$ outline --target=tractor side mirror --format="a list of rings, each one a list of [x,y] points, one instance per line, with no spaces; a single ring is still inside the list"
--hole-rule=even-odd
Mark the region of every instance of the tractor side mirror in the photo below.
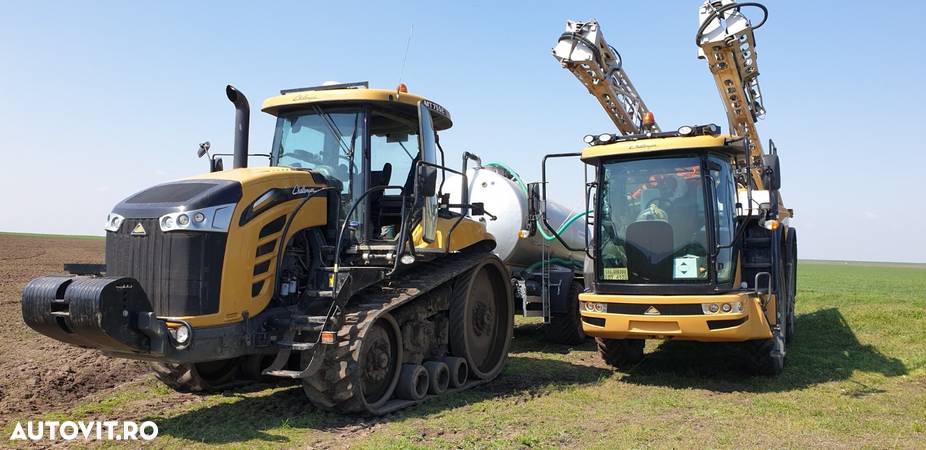
[[[422,165],[418,167],[419,189],[419,194],[424,197],[434,197],[437,193],[437,178],[438,172],[435,167]]]
[[[421,216],[422,238],[427,243],[435,242],[436,237],[438,218],[438,200],[436,195],[437,187],[437,140],[430,111],[424,101],[418,101],[419,131],[418,135],[421,158],[421,162],[428,163],[419,165],[417,171],[416,195],[422,200],[422,212]]]
[[[223,159],[219,158],[212,158],[214,159],[210,159],[210,171],[212,172],[216,172],[223,171],[224,169]]]

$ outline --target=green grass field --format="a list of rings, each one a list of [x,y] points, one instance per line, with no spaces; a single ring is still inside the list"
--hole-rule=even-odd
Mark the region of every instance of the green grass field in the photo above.
[[[648,359],[628,372],[614,372],[601,363],[591,344],[572,349],[542,343],[536,323],[520,320],[509,364],[500,379],[469,392],[430,401],[424,405],[382,418],[362,419],[320,413],[305,405],[299,386],[258,387],[211,396],[180,395],[168,391],[150,379],[125,386],[109,397],[86,402],[75,410],[56,413],[56,417],[118,417],[155,420],[161,433],[153,445],[180,448],[219,445],[235,448],[326,447],[396,448],[403,447],[484,447],[699,448],[729,447],[926,448],[926,269],[816,263],[800,265],[796,343],[790,347],[786,371],[778,378],[751,377],[742,371],[731,347],[681,342],[648,342]]]

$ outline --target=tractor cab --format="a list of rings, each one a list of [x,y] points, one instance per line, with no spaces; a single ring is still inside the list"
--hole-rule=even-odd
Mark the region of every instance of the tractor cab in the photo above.
[[[329,203],[329,218],[337,218],[337,229],[343,225],[347,233],[344,240],[360,246],[352,248],[351,253],[364,253],[366,258],[396,258],[396,244],[408,237],[412,225],[407,213],[419,210],[421,233],[427,242],[435,239],[438,206],[435,185],[438,169],[443,163],[438,158],[437,131],[448,129],[452,124],[448,111],[436,103],[408,93],[404,85],[395,90],[367,89],[366,82],[280,91],[281,95],[267,99],[261,109],[277,117],[269,165],[309,171],[322,184],[334,187]]]

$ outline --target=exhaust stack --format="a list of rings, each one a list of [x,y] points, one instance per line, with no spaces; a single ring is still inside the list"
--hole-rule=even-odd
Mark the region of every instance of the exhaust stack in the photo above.
[[[234,105],[236,109],[234,147],[233,168],[246,168],[248,164],[249,115],[249,104],[244,94],[239,91],[232,85],[227,85],[226,90],[226,94],[228,98]]]

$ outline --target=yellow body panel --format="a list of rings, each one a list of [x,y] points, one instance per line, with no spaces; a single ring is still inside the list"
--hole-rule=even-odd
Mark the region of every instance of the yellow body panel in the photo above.
[[[580,301],[587,302],[641,304],[654,306],[658,310],[660,305],[675,304],[726,303],[737,301],[743,302],[743,313],[720,313],[708,315],[650,315],[599,313],[586,311],[580,307],[581,316],[605,319],[605,326],[596,326],[582,321],[583,331],[590,336],[612,339],[638,339],[669,338],[681,340],[712,342],[737,342],[749,340],[771,338],[771,334],[768,319],[761,306],[759,297],[750,293],[740,293],[720,295],[684,295],[662,296],[640,295],[612,295],[584,293],[579,295]],[[744,317],[748,319],[743,323],[732,327],[712,330],[708,326],[708,321],[721,320],[736,320]],[[775,306],[773,298],[766,307],[770,311],[774,311]]]
[[[185,320],[195,327],[206,327],[233,323],[242,320],[245,314],[252,317],[265,309],[271,300],[279,246],[288,241],[296,232],[308,228],[324,226],[327,222],[327,201],[324,195],[311,199],[298,213],[283,240],[281,229],[260,239],[261,228],[282,216],[289,216],[302,201],[301,197],[275,206],[261,213],[244,225],[240,225],[240,217],[245,208],[270,189],[275,188],[291,189],[298,187],[310,188],[319,186],[309,172],[282,167],[254,167],[217,172],[189,178],[194,179],[217,179],[238,181],[242,187],[242,197],[233,215],[227,235],[227,241],[222,270],[219,309],[215,314],[168,318]],[[449,251],[458,251],[480,242],[493,239],[482,223],[469,219],[463,219],[456,227],[450,236]],[[425,243],[421,238],[421,228],[420,224],[413,229],[413,243],[418,250],[445,250],[448,244],[446,237],[458,219],[438,218],[437,236],[433,243]],[[256,247],[270,242],[275,243],[273,252],[256,257]],[[269,260],[269,269],[255,276],[255,266]],[[252,286],[264,281],[256,295],[252,295]]]
[[[462,220],[453,230],[452,235],[450,231],[458,219],[454,218],[438,218],[436,237],[433,242],[427,243],[422,238],[423,228],[419,222],[412,230],[412,239],[414,247],[419,250],[448,251],[448,243],[450,252],[461,250],[483,241],[490,240],[494,241],[494,237],[486,231],[485,224],[467,218]],[[447,240],[445,236],[449,236],[449,243]]]
[[[629,155],[645,154],[686,149],[723,147],[731,137],[727,135],[703,135],[701,136],[692,136],[652,138],[618,142],[610,144],[597,145],[585,148],[582,152],[581,159],[587,161],[603,157]]]
[[[215,172],[194,177],[190,179],[218,179],[238,181],[242,186],[242,197],[232,217],[227,236],[227,242],[222,269],[219,308],[216,314],[171,318],[185,320],[195,327],[205,327],[232,323],[242,320],[244,314],[251,316],[258,314],[269,304],[276,265],[276,257],[279,246],[299,230],[326,225],[327,219],[327,201],[324,195],[311,199],[299,212],[289,229],[284,241],[281,230],[259,239],[260,231],[267,224],[284,215],[289,216],[302,201],[302,197],[277,205],[261,213],[243,226],[239,225],[240,216],[246,207],[271,188],[318,187],[309,172],[282,167],[254,167]],[[273,252],[259,257],[255,256],[257,247],[268,242],[275,242]],[[269,269],[265,272],[254,276],[255,265],[269,260]],[[252,296],[252,285],[263,280],[263,285],[256,296]]]
[[[269,98],[264,101],[261,108],[265,112],[277,116],[282,109],[326,103],[336,103],[349,104],[349,102],[367,102],[397,103],[413,107],[417,107],[419,101],[423,100],[429,102],[429,108],[439,114],[434,117],[434,128],[439,131],[450,128],[452,124],[449,112],[441,106],[429,101],[423,97],[413,94],[384,89],[332,89],[328,90],[310,90],[290,93]]]

